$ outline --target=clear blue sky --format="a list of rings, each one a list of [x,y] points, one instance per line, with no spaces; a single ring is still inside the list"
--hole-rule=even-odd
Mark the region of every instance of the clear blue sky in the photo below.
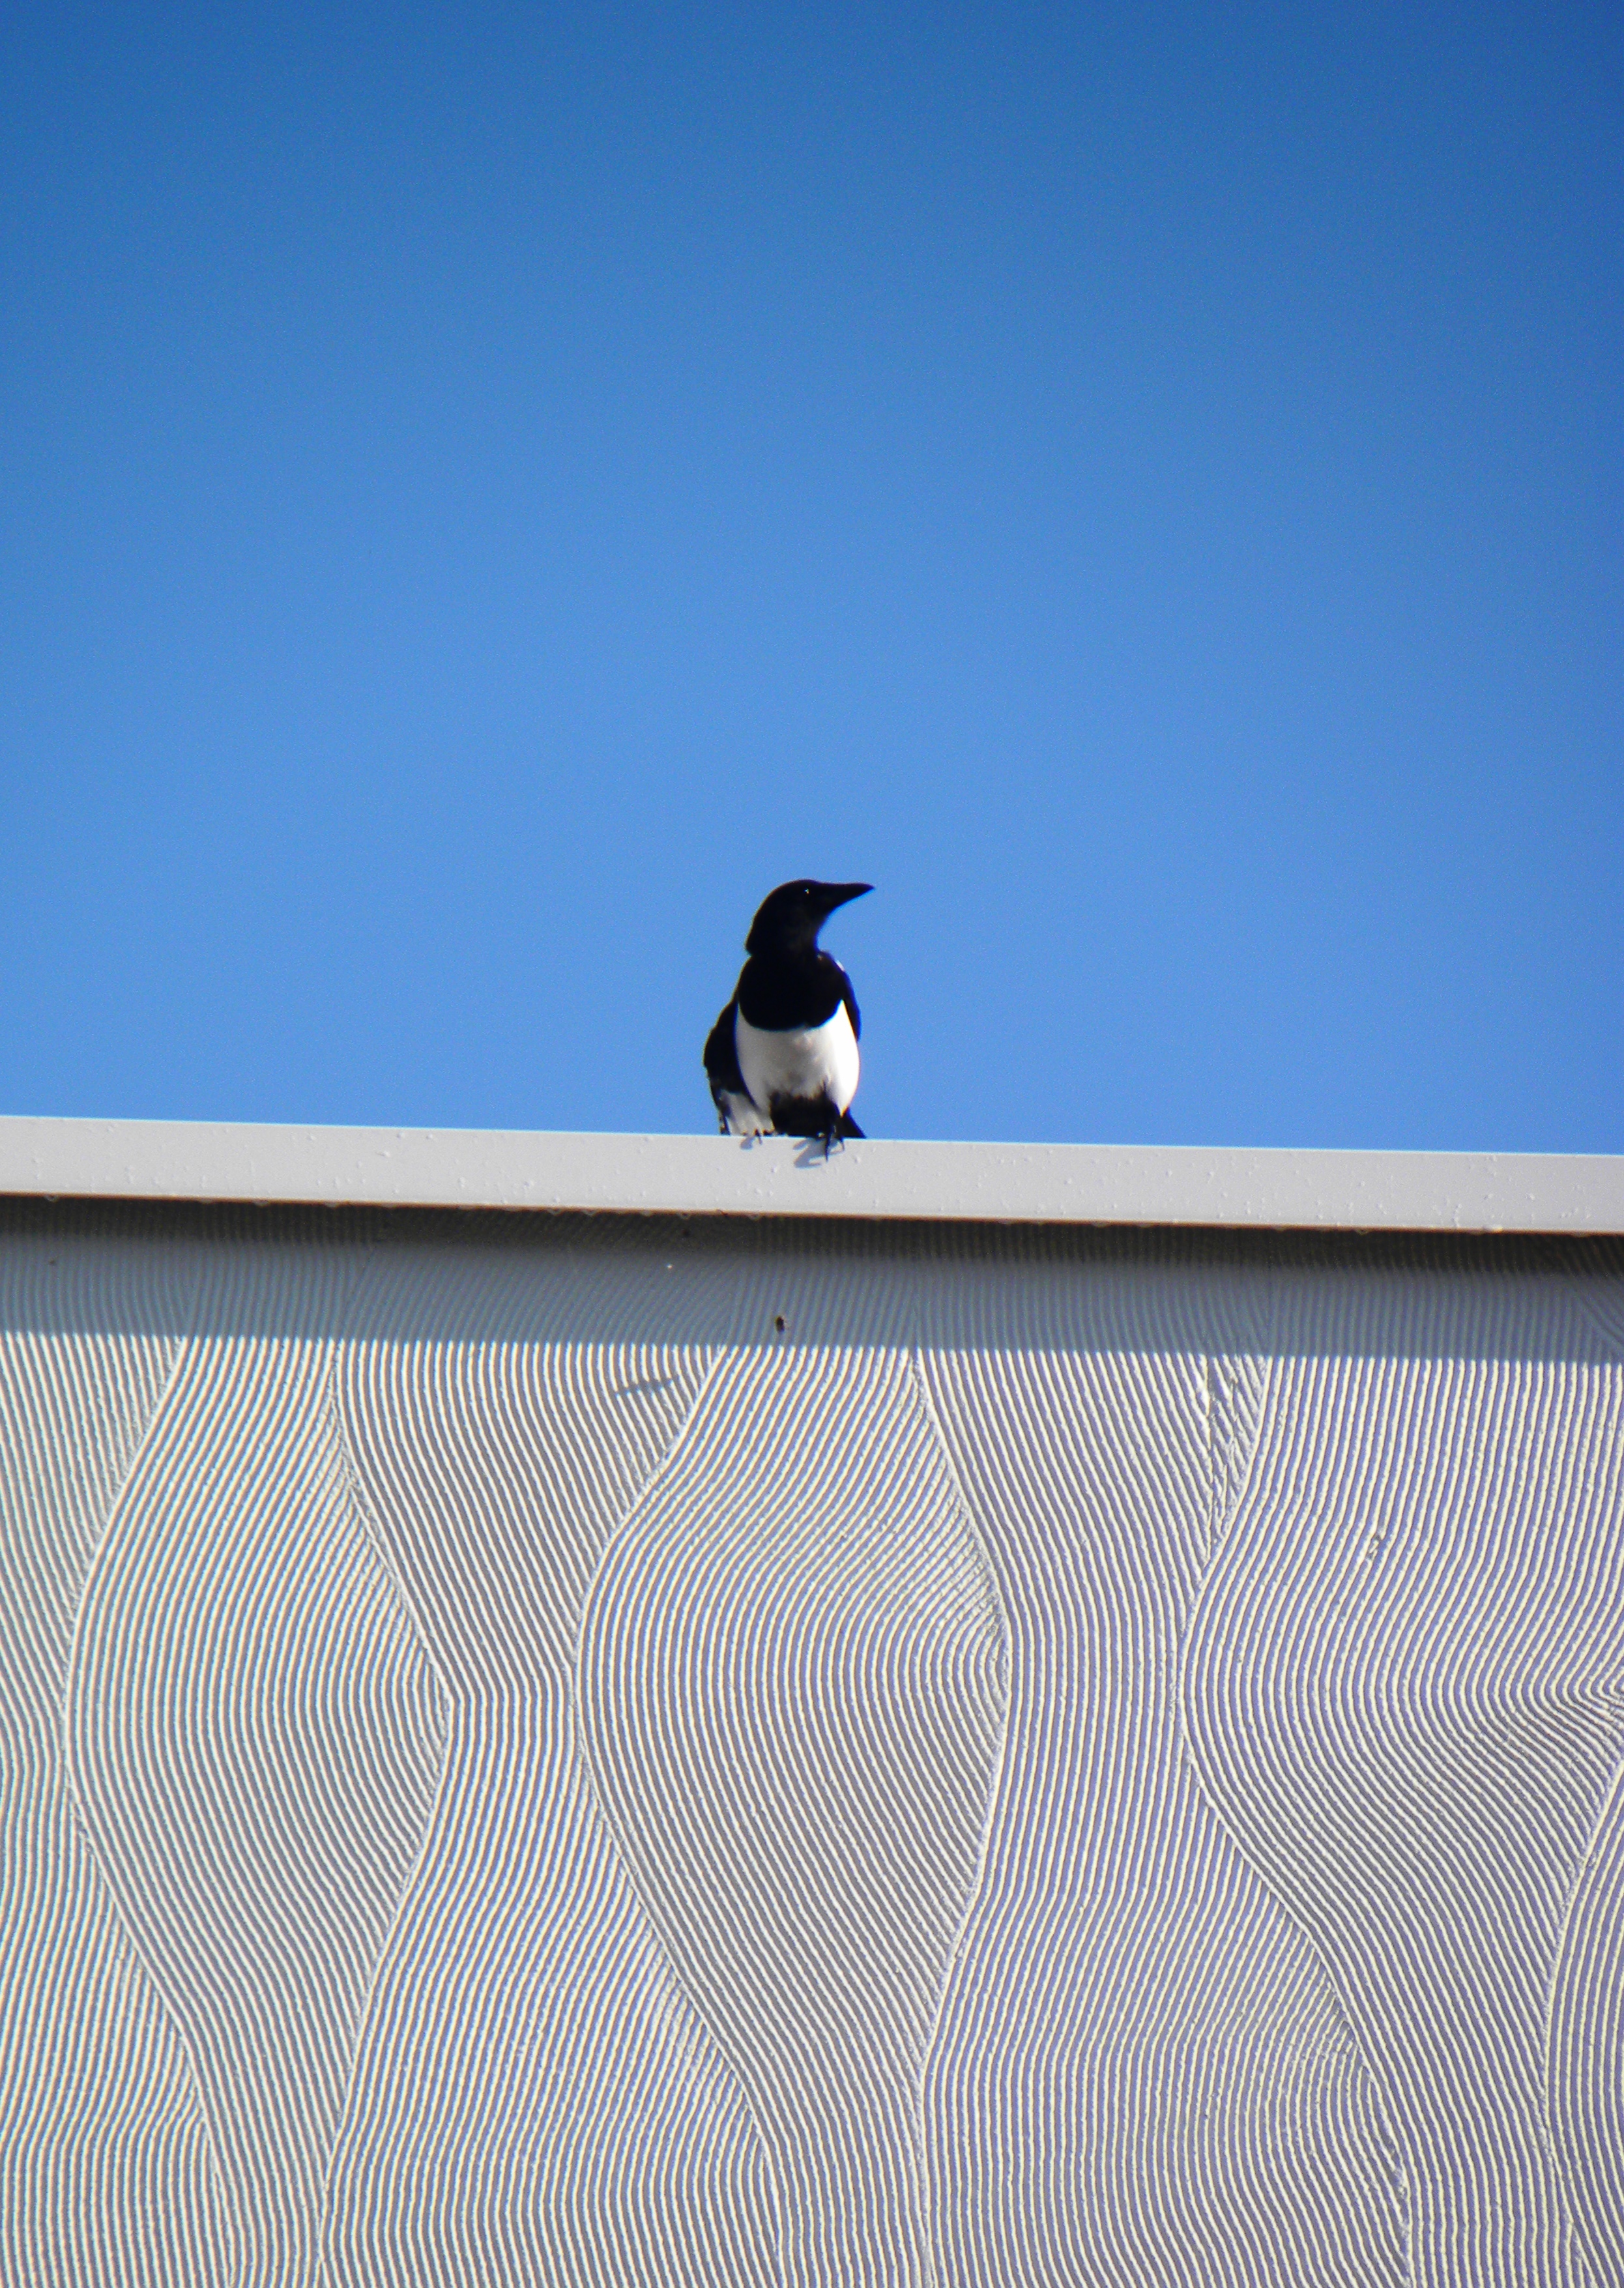
[[[800,872],[879,885],[830,931],[865,1007],[864,1124],[876,1135],[1624,1151],[1623,16],[1615,6],[990,4],[111,6],[13,0],[0,28],[0,737],[5,815],[0,1110],[90,1115],[649,1130],[709,1125],[699,1051],[763,892]]]

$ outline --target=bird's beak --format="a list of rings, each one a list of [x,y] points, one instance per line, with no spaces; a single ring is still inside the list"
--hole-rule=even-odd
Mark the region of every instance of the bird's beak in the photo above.
[[[870,893],[874,886],[860,883],[830,886],[824,889],[825,910],[831,912],[844,904]]]

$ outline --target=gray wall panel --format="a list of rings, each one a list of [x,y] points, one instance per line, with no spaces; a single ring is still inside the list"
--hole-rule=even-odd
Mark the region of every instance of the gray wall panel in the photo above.
[[[672,1968],[609,1828],[585,1756],[576,1678],[587,1594],[609,1550],[690,1417],[731,1312],[717,1267],[599,1235],[585,1251],[511,1227],[483,1245],[379,1246],[358,1299],[341,1378],[341,1412],[364,1504],[452,1712],[440,1798],[376,1996],[332,2174],[328,2250],[333,2281],[771,2281],[774,2189],[744,2100],[711,2030]]]
[[[1400,2279],[1403,2239],[1383,2114],[1331,1985],[1309,1946],[1203,1796],[1180,1736],[1180,1664],[1190,1614],[1250,1457],[1265,1361],[1238,1347],[1258,1334],[1258,1283],[1182,1251],[1144,1249],[1079,1266],[1021,1258],[936,1280],[926,1372],[1013,1614],[1014,1708],[991,1855],[931,2077],[947,2279],[1135,2282]]]
[[[349,1482],[332,1384],[336,1346],[362,1258],[333,1242],[243,1240],[211,1250],[198,1316],[115,1507],[87,1583],[65,1710],[85,1829],[123,1921],[187,2043],[233,2228],[240,2278],[307,2277],[314,2260],[330,2149],[376,1967],[430,1812],[444,1721],[403,1604],[369,1537]]]
[[[594,1772],[634,1880],[679,1973],[736,2071],[763,2138],[777,2190],[784,2279],[921,2282],[930,2276],[921,2077],[948,1963],[976,1878],[1004,1722],[1004,1617],[905,1350],[792,1340],[732,1348],[720,1359],[681,1451],[614,1545],[593,1591],[583,1634],[581,1693]],[[810,1315],[792,1278],[785,1315]]]
[[[202,1259],[183,1242],[154,1249],[119,1237],[117,1212],[69,1232],[20,1230],[0,1251],[0,1735],[4,1754],[4,2057],[0,2061],[0,2262],[8,2281],[101,2282],[222,2281],[229,2276],[228,2235],[210,2138],[187,2045],[121,1915],[86,1833],[65,1720],[84,1594],[118,1494],[163,1394],[193,1314]]]
[[[1603,2283],[1624,2269],[1624,1260],[1615,1244],[351,1212],[13,1205],[0,1236],[6,2003],[0,2099],[0,2270],[20,2282],[916,2284],[921,2288]]]
[[[1190,1746],[1201,1780],[1243,1847],[1304,1927],[1329,1967],[1398,2137],[1416,2280],[1572,2281],[1565,2200],[1544,2123],[1552,1987],[1570,1903],[1623,1745],[1616,1690],[1624,1601],[1620,1378],[1552,1281],[1387,1271],[1280,1281],[1280,1355],[1272,1362],[1258,1450],[1239,1513],[1212,1569],[1190,1632],[1183,1692]]]

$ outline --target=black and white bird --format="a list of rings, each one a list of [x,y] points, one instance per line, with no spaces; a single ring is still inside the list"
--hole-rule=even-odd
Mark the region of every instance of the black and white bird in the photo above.
[[[818,943],[819,931],[832,912],[872,888],[862,883],[834,885],[798,879],[774,889],[757,911],[744,945],[748,957],[732,999],[720,1013],[705,1044],[704,1060],[722,1133],[744,1136],[770,1133],[824,1139],[826,1152],[833,1141],[864,1134],[848,1111],[859,1084],[861,1016],[848,973]]]

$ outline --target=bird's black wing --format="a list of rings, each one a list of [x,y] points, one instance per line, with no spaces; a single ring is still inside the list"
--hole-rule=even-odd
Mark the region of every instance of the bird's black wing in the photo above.
[[[855,1039],[861,1039],[861,1020],[860,1012],[850,980],[844,969],[835,965],[839,977],[841,998],[847,1010]],[[849,1112],[840,1114],[837,1132],[841,1139],[864,1140],[864,1132],[852,1117]]]
[[[839,964],[832,964],[838,978],[840,993],[846,1008],[855,1038],[861,1040],[861,1014],[849,976]]]
[[[720,1013],[705,1042],[703,1059],[714,1102],[721,1116],[722,1132],[728,1133],[724,1094],[747,1098],[748,1094],[738,1063],[735,1032],[736,996]]]

